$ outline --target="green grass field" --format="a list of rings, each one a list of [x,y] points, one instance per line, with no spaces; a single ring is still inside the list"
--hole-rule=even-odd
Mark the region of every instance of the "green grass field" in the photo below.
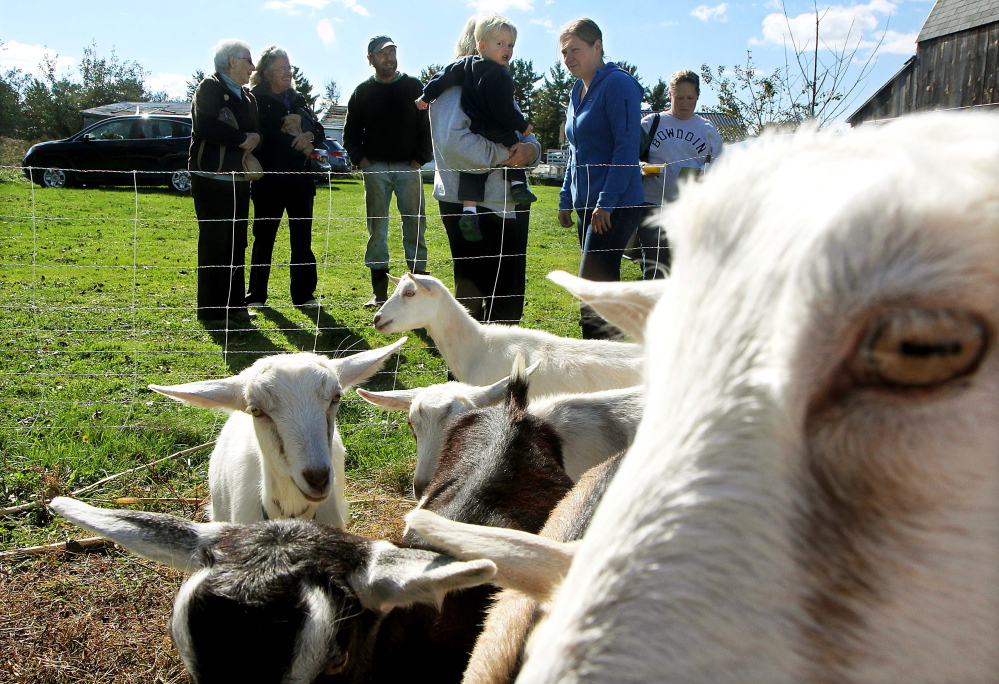
[[[319,263],[321,314],[310,317],[289,304],[287,267],[272,269],[269,305],[250,328],[207,332],[194,316],[197,226],[190,197],[154,188],[108,187],[48,190],[8,174],[0,184],[0,264],[2,355],[0,359],[0,508],[43,500],[213,439],[225,415],[180,405],[146,389],[147,384],[171,384],[235,374],[263,355],[288,351],[312,351],[335,355],[388,344],[399,337],[380,335],[369,325],[374,312],[360,307],[370,293],[368,273],[362,261],[366,233],[363,215],[363,188],[359,180],[342,180],[317,192],[313,244]],[[391,497],[407,493],[415,448],[402,413],[382,413],[351,394],[338,417],[348,453],[348,481],[379,487]],[[574,231],[559,227],[555,218],[557,188],[540,187],[531,226],[526,310],[523,324],[565,335],[578,335],[573,298],[543,278],[552,269],[576,270],[579,256]],[[124,477],[87,493],[89,501],[106,502],[121,497],[198,499],[204,496],[209,449]],[[423,386],[446,380],[446,368],[427,335],[410,334],[406,348],[366,385],[378,389]],[[0,517],[0,551],[49,542],[77,532],[41,509]],[[445,235],[431,200],[427,239],[431,272],[452,286],[451,265]],[[391,226],[394,273],[404,272],[398,217]],[[145,507],[192,515],[196,505],[170,502]],[[289,261],[286,232],[280,232],[273,261],[282,265]],[[625,265],[626,278],[638,277],[638,269]]]

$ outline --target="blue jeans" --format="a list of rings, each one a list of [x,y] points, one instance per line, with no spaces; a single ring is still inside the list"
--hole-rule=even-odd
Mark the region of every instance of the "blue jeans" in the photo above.
[[[626,245],[638,227],[645,214],[645,208],[641,206],[619,207],[611,211],[611,227],[601,235],[593,231],[591,225],[592,209],[577,210],[577,230],[582,252],[579,276],[594,281],[619,281],[621,261]],[[619,332],[607,323],[588,306],[580,305],[582,337],[588,339],[604,339],[616,337]]]
[[[407,265],[410,271],[426,271],[427,250],[425,240],[426,225],[424,193],[420,170],[401,162],[375,162],[364,170],[365,199],[368,231],[369,236],[364,257],[366,266],[371,269],[389,270],[388,218],[391,195],[395,191],[397,207],[401,216],[404,252]]]

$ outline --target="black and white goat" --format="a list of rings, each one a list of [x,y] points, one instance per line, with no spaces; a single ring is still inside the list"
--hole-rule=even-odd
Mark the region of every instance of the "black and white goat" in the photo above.
[[[334,526],[293,519],[275,520],[249,525],[192,522],[164,514],[94,508],[76,500],[58,497],[49,504],[54,511],[80,525],[118,543],[137,554],[191,574],[177,591],[169,631],[195,684],[259,684],[366,683],[371,681],[379,625],[392,609],[417,603],[439,606],[447,592],[486,583],[495,575],[495,564],[485,560],[461,562],[435,552],[401,547],[349,534]]]

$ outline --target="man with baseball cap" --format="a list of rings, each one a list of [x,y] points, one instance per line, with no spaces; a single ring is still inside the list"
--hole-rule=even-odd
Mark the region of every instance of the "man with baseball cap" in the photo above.
[[[418,79],[397,71],[396,45],[389,36],[379,35],[368,42],[368,61],[375,71],[373,76],[356,87],[348,102],[342,140],[353,164],[363,171],[368,234],[364,264],[370,269],[373,293],[365,306],[378,306],[386,300],[389,281],[388,215],[391,196],[394,191],[401,216],[405,257],[410,272],[426,274],[425,205],[420,167],[433,158],[429,119],[426,111],[420,111],[413,102],[422,95],[422,84]]]

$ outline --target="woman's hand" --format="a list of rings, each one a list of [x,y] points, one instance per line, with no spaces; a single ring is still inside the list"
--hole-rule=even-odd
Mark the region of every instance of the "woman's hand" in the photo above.
[[[298,151],[306,155],[310,155],[314,148],[312,144],[315,135],[310,131],[297,135],[292,141],[291,146]]]
[[[246,139],[238,146],[248,152],[250,152],[261,142],[261,136],[257,133],[246,133]]]
[[[359,161],[357,165],[359,169],[364,169],[369,167],[373,165],[373,163],[366,156]]]
[[[572,215],[572,210],[564,209],[560,209],[558,212],[558,220],[560,225],[565,228],[569,228],[573,226],[575,222]]]
[[[611,212],[599,207],[598,207],[591,213],[591,224],[595,233],[602,234],[608,231],[611,226]]]
[[[499,165],[501,166],[512,167],[524,167],[533,161],[536,155],[536,150],[533,144],[516,143],[509,148],[510,157]]]

